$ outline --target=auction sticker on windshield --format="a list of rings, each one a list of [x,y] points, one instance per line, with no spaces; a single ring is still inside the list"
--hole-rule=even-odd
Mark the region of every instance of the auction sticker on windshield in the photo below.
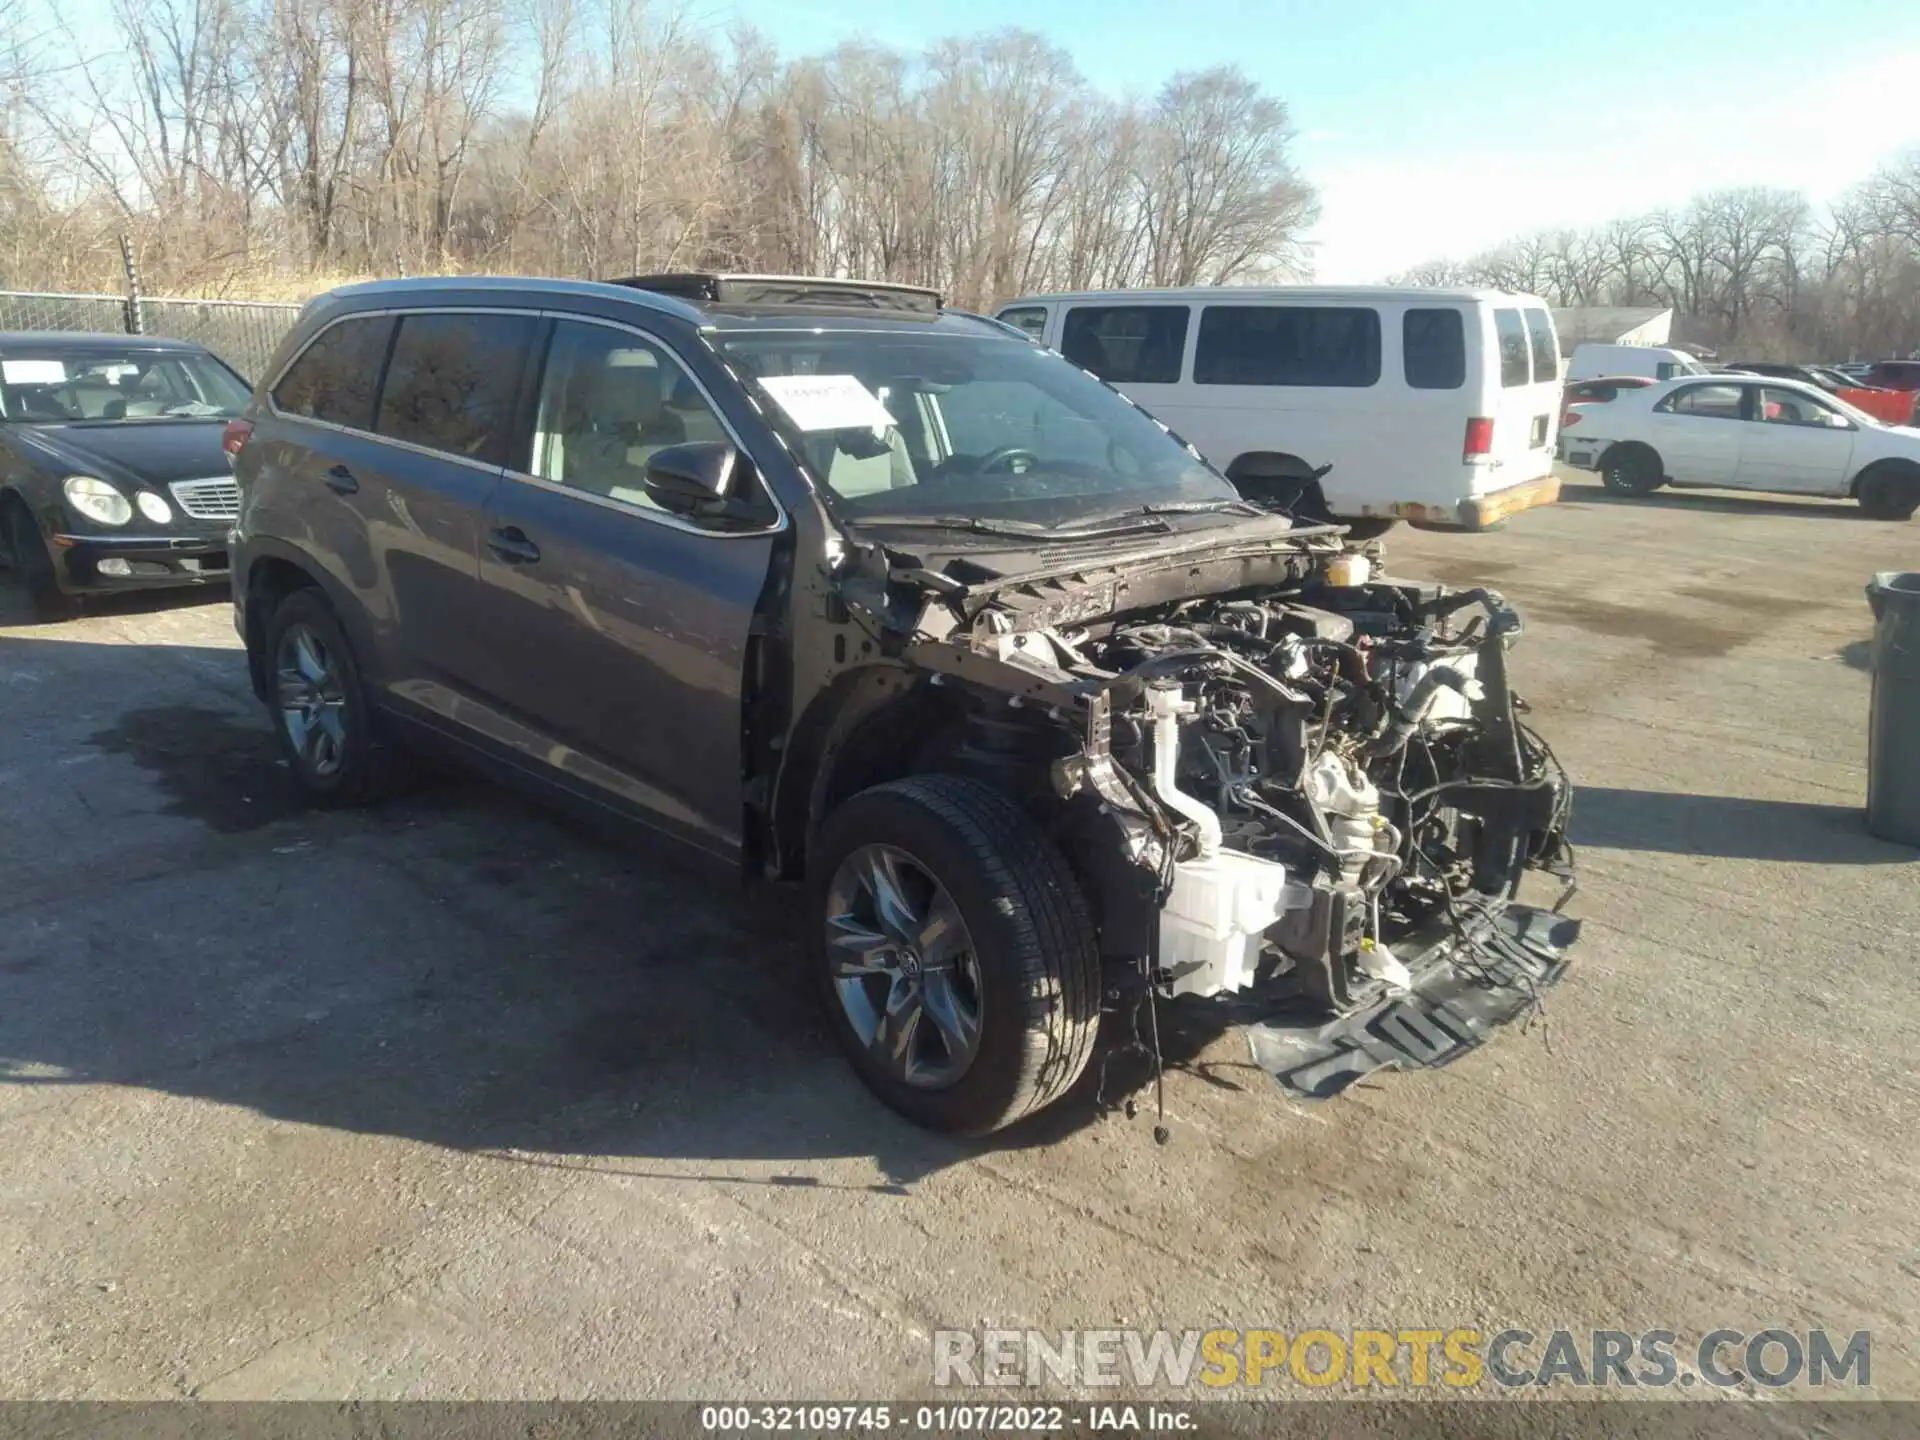
[[[856,376],[844,375],[791,375],[763,377],[759,383],[801,430],[811,432],[863,428],[883,429],[895,425],[894,419],[879,400]]]
[[[28,384],[60,384],[66,381],[65,363],[57,359],[11,359],[0,361],[0,380],[9,385]]]

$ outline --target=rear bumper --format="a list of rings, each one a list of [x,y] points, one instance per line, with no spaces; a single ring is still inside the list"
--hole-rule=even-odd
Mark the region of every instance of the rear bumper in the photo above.
[[[1451,505],[1402,504],[1392,507],[1394,513],[1418,528],[1429,529],[1481,531],[1486,530],[1525,510],[1556,503],[1562,486],[1559,477],[1550,473],[1501,489],[1468,497]]]
[[[56,559],[56,574],[61,591],[71,594],[98,594],[128,590],[225,583],[230,573],[228,536],[222,534],[166,536],[54,534],[49,548]]]

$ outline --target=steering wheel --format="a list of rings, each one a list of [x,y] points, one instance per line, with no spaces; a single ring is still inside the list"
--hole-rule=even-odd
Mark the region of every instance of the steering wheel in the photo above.
[[[1022,446],[1006,445],[997,448],[981,458],[974,467],[977,474],[1003,469],[1010,473],[1021,473],[1040,464],[1040,458],[1036,452]],[[1026,460],[1027,464],[1016,471],[1011,462],[1017,459]]]

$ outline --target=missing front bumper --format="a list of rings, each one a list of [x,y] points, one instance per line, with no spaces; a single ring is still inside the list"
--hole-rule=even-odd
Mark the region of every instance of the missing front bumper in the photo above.
[[[1561,980],[1568,963],[1566,952],[1579,936],[1580,922],[1541,909],[1492,901],[1462,917],[1460,932],[1433,943],[1409,964],[1414,984],[1408,992],[1385,996],[1327,1022],[1276,1017],[1246,1026],[1252,1059],[1290,1094],[1303,1099],[1329,1099],[1363,1077],[1384,1069],[1438,1068],[1477,1048],[1499,1027],[1536,1009],[1539,993]]]

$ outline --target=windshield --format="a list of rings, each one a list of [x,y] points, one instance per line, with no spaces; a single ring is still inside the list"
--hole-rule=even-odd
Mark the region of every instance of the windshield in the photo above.
[[[1121,396],[1059,357],[1012,338],[873,330],[740,332],[719,339],[720,352],[761,392],[769,416],[784,430],[816,480],[830,489],[848,518],[956,517],[1048,526],[1158,508],[1207,508],[1236,502],[1236,490]]]
[[[165,351],[128,347],[76,349],[65,346],[37,351],[11,351],[0,357],[0,420],[27,423],[109,422],[166,418],[227,419],[240,415],[250,395],[242,380],[210,355],[189,351]]]

